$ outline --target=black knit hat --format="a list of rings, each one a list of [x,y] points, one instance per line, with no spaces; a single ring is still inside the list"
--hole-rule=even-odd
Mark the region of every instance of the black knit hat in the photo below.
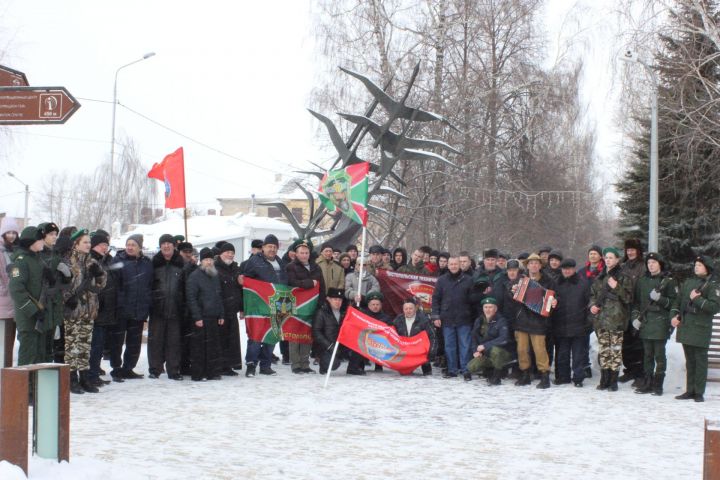
[[[232,251],[234,254],[235,252],[235,248],[233,244],[228,242],[225,242],[220,248],[219,250],[221,254],[225,252]]]
[[[104,243],[109,245],[110,242],[108,236],[94,232],[94,234],[91,234],[91,247],[93,248],[100,244]]]
[[[160,246],[164,243],[170,243],[174,245],[175,245],[175,238],[170,234],[164,234],[159,237],[158,245]]]
[[[253,239],[251,243],[251,248],[262,248],[263,244],[263,241],[259,239]]]
[[[594,251],[598,253],[601,257],[603,254],[603,248],[596,244],[594,244],[588,249],[588,253],[592,251]]]
[[[189,242],[182,242],[177,245],[177,250],[183,252],[183,251],[187,251],[191,252],[193,249],[193,245]]]
[[[498,251],[499,250],[492,248],[484,251],[483,256],[485,258],[498,258]]]
[[[272,244],[276,246],[276,247],[279,246],[279,241],[277,237],[273,234],[268,234],[265,238],[263,244]]]
[[[201,261],[208,258],[212,259],[214,257],[212,249],[205,247],[200,252],[200,261]]]
[[[142,234],[134,234],[127,237],[126,244],[128,241],[132,241],[138,244],[139,248],[141,249],[143,248],[143,244],[144,238]]]
[[[553,258],[555,258],[561,261],[563,260],[563,255],[561,251],[556,249],[554,250],[552,250],[549,254],[548,259]]]

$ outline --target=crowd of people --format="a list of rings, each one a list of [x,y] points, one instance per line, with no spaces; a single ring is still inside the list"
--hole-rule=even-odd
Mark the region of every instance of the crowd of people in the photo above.
[[[277,375],[272,363],[290,364],[292,374],[315,374],[314,363],[322,374],[346,361],[348,375],[364,375],[369,361],[343,346],[331,366],[332,354],[348,304],[359,305],[364,313],[395,328],[399,336],[413,336],[425,330],[432,346],[421,374],[430,376],[436,366],[445,378],[484,376],[489,385],[499,385],[503,378],[513,378],[515,385],[526,386],[538,379],[537,389],[568,383],[580,388],[591,375],[590,334],[598,336],[599,390],[618,391],[618,383],[633,381],[636,393],[662,395],[667,362],[665,346],[674,329],[686,355],[687,390],[676,398],[703,402],[713,317],[720,309],[720,288],[711,258],[700,256],[694,262],[694,275],[679,284],[658,252],[644,254],[639,240],[627,240],[623,248],[591,246],[581,264],[548,246],[514,256],[491,247],[485,250],[477,266],[471,253],[449,254],[424,246],[408,251],[372,245],[366,254],[351,245],[342,250],[327,242],[315,250],[310,240],[296,240],[281,258],[275,235],[253,241],[249,259],[237,264],[233,243],[223,242],[198,251],[180,235],[163,234],[152,257],[145,254],[142,234],[129,235],[124,248],[111,256],[108,232],[58,226],[50,221],[19,230],[14,219],[5,217],[0,226],[0,318],[14,321],[17,331],[19,365],[56,361],[70,365],[72,393],[96,392],[111,381],[122,382],[145,377],[135,371],[141,352],[143,329],[147,325],[148,376],[154,380],[164,374],[172,380],[218,380],[225,376],[237,376],[243,367],[239,320],[243,318],[243,283],[248,278],[305,289],[318,288],[318,307],[312,321],[313,344],[280,341],[280,357],[274,355],[275,345],[248,339],[245,351],[245,376]],[[436,277],[431,309],[424,309],[420,300],[408,296],[394,319],[383,308],[384,297],[376,276],[380,269]],[[537,288],[553,291],[547,315],[518,300],[517,292],[522,278],[529,278]],[[102,359],[109,360],[111,380],[105,380]],[[14,333],[5,338],[11,352]],[[549,379],[554,364],[554,381]]]

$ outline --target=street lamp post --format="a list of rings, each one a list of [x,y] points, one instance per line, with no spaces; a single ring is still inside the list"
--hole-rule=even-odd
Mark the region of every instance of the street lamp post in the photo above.
[[[117,91],[118,75],[121,70],[127,67],[152,57],[156,54],[152,52],[147,53],[141,58],[120,67],[116,70],[114,78],[113,97],[112,124],[110,165],[111,181],[113,177],[114,156],[115,140],[115,135],[117,95]]]
[[[648,247],[649,251],[658,252],[658,211],[659,203],[658,194],[659,172],[658,149],[658,114],[657,110],[658,102],[657,94],[658,86],[658,81],[657,76],[653,68],[643,60],[639,58],[637,54],[631,50],[627,50],[624,55],[620,58],[624,61],[638,63],[642,65],[651,78],[653,84],[651,100],[651,130],[650,163],[650,189],[648,229]]]
[[[7,175],[15,179],[19,182],[24,185],[25,189],[25,194],[24,217],[24,223],[23,228],[27,227],[29,218],[28,217],[29,194],[29,185],[22,181],[11,172],[7,171]]]

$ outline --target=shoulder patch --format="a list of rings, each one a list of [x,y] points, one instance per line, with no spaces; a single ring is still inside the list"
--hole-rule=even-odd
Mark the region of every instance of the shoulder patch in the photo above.
[[[11,271],[11,276],[14,278],[16,278],[20,276],[20,271],[18,267],[13,267]]]
[[[18,260],[22,260],[24,258],[23,255],[19,255],[19,256],[15,258]]]

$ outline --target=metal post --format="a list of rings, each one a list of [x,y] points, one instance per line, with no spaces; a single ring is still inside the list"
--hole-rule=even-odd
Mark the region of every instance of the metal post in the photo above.
[[[24,216],[24,228],[28,226],[29,217],[28,216],[29,194],[29,185],[25,184],[25,195]]]
[[[658,114],[657,79],[655,74],[650,67],[644,65],[650,74],[653,80],[653,87],[651,109],[651,139],[650,162],[650,183],[649,216],[648,245],[649,251],[658,252],[658,221],[659,198],[658,194],[659,172],[658,147]]]

